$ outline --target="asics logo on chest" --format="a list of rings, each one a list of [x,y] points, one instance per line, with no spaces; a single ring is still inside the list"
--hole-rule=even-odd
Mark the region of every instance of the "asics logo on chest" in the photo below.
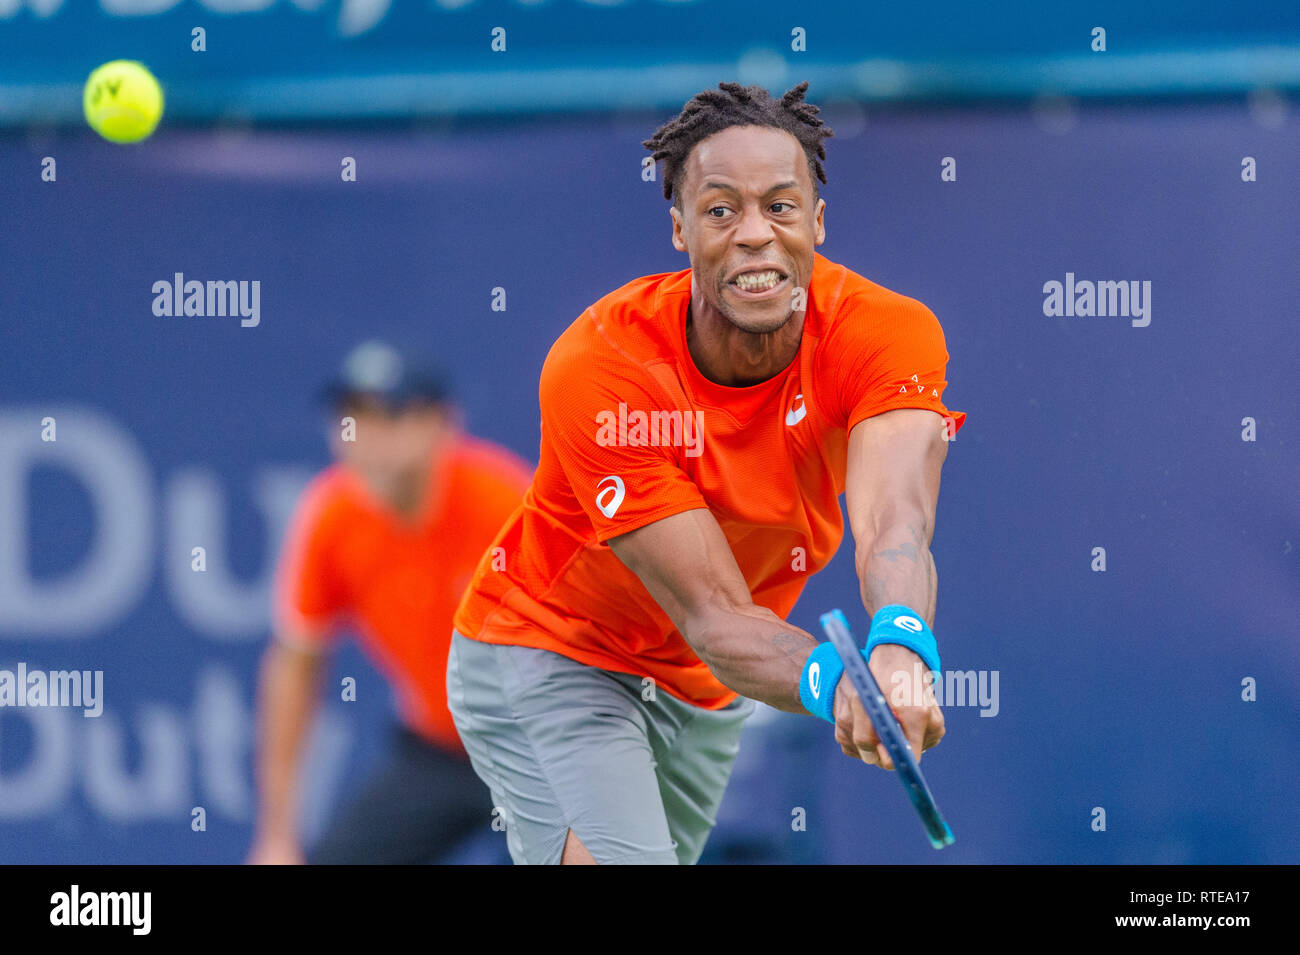
[[[803,400],[803,394],[800,393],[795,395],[790,407],[785,416],[785,422],[788,427],[794,426],[803,420],[807,412],[807,407]]]

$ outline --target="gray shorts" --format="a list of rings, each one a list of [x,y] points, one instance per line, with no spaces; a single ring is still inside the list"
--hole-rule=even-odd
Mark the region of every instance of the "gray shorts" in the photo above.
[[[743,696],[721,710],[700,709],[656,688],[652,701],[641,677],[588,666],[551,651],[475,641],[453,631],[447,670],[448,705],[474,769],[490,790],[495,808],[504,817],[509,853],[516,864],[559,864],[568,830],[572,830],[598,863],[691,864],[698,860],[713,825],[736,756],[742,724],[756,706]]]

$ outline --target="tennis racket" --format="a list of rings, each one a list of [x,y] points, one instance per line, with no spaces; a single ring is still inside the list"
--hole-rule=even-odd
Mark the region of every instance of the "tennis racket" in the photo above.
[[[938,808],[901,727],[891,711],[854,638],[845,615],[836,609],[820,616],[821,625],[842,659],[845,670],[891,759],[908,795],[920,816],[932,846],[939,850],[954,841],[953,833]]]

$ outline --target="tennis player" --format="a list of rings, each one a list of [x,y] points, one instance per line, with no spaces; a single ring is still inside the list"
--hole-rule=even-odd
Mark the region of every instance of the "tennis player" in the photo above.
[[[274,638],[263,659],[260,683],[257,756],[259,811],[251,862],[288,863],[305,861],[296,816],[301,756],[331,652],[344,633],[352,630],[395,690],[400,716],[388,762],[333,822],[307,858],[318,863],[423,863],[440,861],[474,831],[486,831],[492,820],[489,794],[469,764],[445,703],[445,673],[452,614],[481,554],[521,501],[531,471],[509,451],[466,434],[442,379],[431,365],[409,360],[388,345],[372,341],[352,351],[326,397],[335,414],[330,433],[336,462],[316,477],[303,494],[287,535],[277,573]]]
[[[809,576],[829,563],[843,535],[839,495],[845,492],[863,604],[874,620],[864,655],[884,691],[940,667],[933,632],[937,572],[930,552],[942,463],[966,415],[948,410],[942,400],[948,356],[940,323],[922,303],[876,284],[814,251],[824,240],[824,138],[833,134],[805,99],[806,81],[774,101],[763,88],[727,83],[700,93],[644,144],[661,164],[675,248],[689,256],[690,268],[635,279],[595,302],[556,340],[541,371],[541,460],[523,505],[494,541],[505,566],[485,556],[456,614],[447,674],[449,705],[473,764],[506,821],[509,851],[517,863],[694,863],[711,831],[752,701],[826,718],[846,755],[893,768],[830,645],[785,622]],[[940,741],[945,724],[932,695],[908,691],[892,703],[916,754]]]

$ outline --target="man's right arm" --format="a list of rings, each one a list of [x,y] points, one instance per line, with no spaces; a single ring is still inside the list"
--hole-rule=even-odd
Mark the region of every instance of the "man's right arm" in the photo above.
[[[721,682],[735,692],[787,712],[806,713],[799,692],[804,666],[817,641],[809,633],[789,624],[768,609],[755,604],[720,526],[707,508],[693,508],[608,539],[611,549],[638,577],[695,652]],[[846,755],[879,764],[882,751],[870,719],[850,684],[842,680],[836,688],[834,703],[835,738]]]
[[[320,697],[321,685],[329,659],[326,653],[314,648],[322,645],[308,634],[279,633],[264,653],[260,667],[257,712],[256,770],[258,795],[258,815],[254,842],[249,858],[250,863],[272,864],[301,863],[304,859],[297,822],[298,781],[303,744],[311,727]]]
[[[812,635],[783,621],[775,612],[755,604],[728,543],[713,515],[706,509],[690,509],[608,540],[612,550],[639,578],[695,652],[725,686],[743,695],[788,712],[806,712],[799,699],[799,683],[806,658],[817,645]]]

